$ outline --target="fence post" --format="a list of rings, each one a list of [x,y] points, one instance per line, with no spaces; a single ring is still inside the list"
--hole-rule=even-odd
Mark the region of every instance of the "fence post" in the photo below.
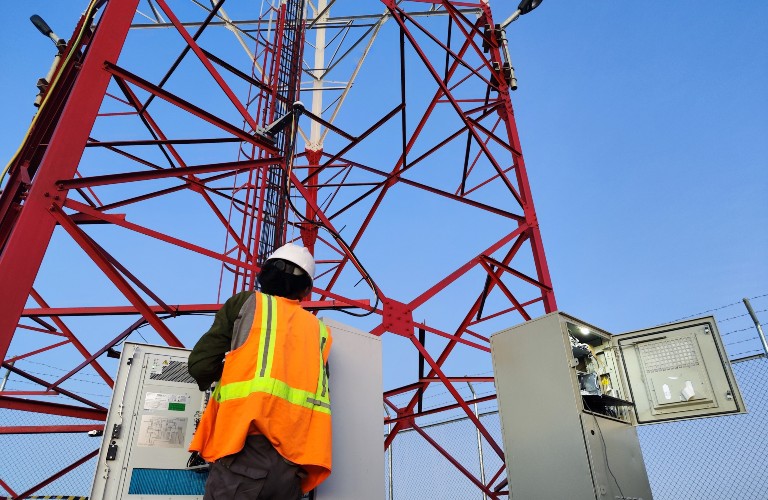
[[[2,381],[0,381],[0,393],[4,390],[10,374],[11,372],[11,366],[12,368],[15,362],[11,360],[11,362],[7,364],[9,365],[7,370],[4,376],[3,377]]]
[[[393,453],[394,439],[390,444],[389,448],[388,459],[389,490],[389,500],[393,500]],[[390,411],[384,403],[384,409],[388,417],[391,417]],[[392,430],[392,426],[391,421],[388,425],[388,435]]]
[[[743,301],[757,329],[759,337],[762,343],[764,353],[768,358],[768,343],[766,343],[766,339],[764,333],[756,315],[750,303],[748,298],[743,298]]]
[[[482,447],[482,441],[481,434],[479,429],[480,428],[476,429],[477,433],[478,452],[480,467],[480,478],[481,482],[485,485],[485,478],[484,463]],[[471,383],[467,381],[467,383],[472,394],[472,399],[477,399],[475,391]],[[476,401],[473,405],[475,415],[479,421],[478,406]],[[482,491],[482,496],[483,500],[487,500],[487,497],[484,491]]]

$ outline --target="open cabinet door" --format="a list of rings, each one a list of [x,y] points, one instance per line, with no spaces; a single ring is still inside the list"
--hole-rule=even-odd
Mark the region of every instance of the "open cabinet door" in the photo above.
[[[728,414],[742,413],[746,411],[718,331],[714,317],[711,316],[614,336],[613,341],[621,355],[623,369],[635,406],[635,411],[638,424],[642,424]]]

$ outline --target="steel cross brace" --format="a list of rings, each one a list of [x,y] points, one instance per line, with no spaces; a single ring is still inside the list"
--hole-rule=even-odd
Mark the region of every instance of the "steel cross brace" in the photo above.
[[[464,274],[481,261],[482,257],[478,256],[460,268],[417,298],[412,301],[409,305],[414,309],[429,299],[459,276]],[[525,226],[521,226],[480,255],[485,255],[494,253],[504,245],[516,239],[503,262],[509,262],[517,252],[522,243],[526,230]],[[482,295],[476,301],[474,305],[470,310],[461,326],[457,330],[456,336],[459,337],[466,327],[469,321],[479,308],[481,304]],[[435,366],[442,366],[457,342],[452,339],[435,362]],[[475,416],[469,408],[457,394],[451,394],[456,397],[457,403],[461,406],[471,419]],[[403,427],[403,423],[398,421],[387,438],[389,443]],[[414,395],[406,408],[411,414],[419,398]],[[376,334],[381,334],[382,325],[370,332]],[[429,375],[428,378],[440,373],[433,368]],[[484,436],[491,442],[495,443],[486,430]],[[425,382],[422,388],[426,389],[429,383]],[[426,352],[422,345],[420,351]],[[500,447],[496,446],[496,450],[500,451]]]
[[[117,60],[139,0],[124,0],[119,2],[108,2],[92,40],[78,77],[60,117],[60,121],[71,126],[57,128],[50,141],[17,219],[13,230],[0,257],[0,283],[14,283],[14,287],[0,286],[0,359],[5,359],[20,314],[26,302],[54,229],[56,221],[47,214],[51,202],[48,196],[56,190],[56,181],[73,177],[111,76],[102,69],[104,61]],[[99,28],[109,25],[109,31]]]

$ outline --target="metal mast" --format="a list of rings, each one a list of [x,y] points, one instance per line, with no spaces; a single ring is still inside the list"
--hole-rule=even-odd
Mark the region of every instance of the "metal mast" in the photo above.
[[[10,162],[0,201],[0,358],[11,376],[0,394],[0,448],[35,450],[34,441],[55,447],[60,433],[73,433],[83,453],[49,461],[34,476],[0,475],[0,488],[15,498],[49,490],[57,479],[92,463],[97,445],[83,434],[104,421],[115,365],[106,355],[128,337],[143,335],[148,342],[191,347],[210,322],[210,315],[231,292],[251,288],[262,259],[284,241],[300,241],[312,249],[319,265],[309,309],[367,315],[341,318],[357,327],[407,343],[410,357],[427,365],[416,378],[405,381],[398,360],[385,359],[385,369],[394,372],[383,400],[392,413],[386,447],[405,429],[414,429],[457,469],[459,476],[492,499],[503,495],[503,467],[478,475],[419,426],[435,416],[459,414],[473,422],[490,454],[503,459],[501,446],[472,410],[473,404],[493,401],[488,336],[498,329],[557,309],[511,102],[509,53],[486,1],[310,1],[307,20],[303,0],[264,2],[261,9],[246,1],[93,0],[75,31],[34,123],[18,154]],[[272,140],[259,131],[284,115],[298,97],[302,77],[312,95],[312,108]],[[465,381],[477,388],[477,398],[464,391]],[[427,405],[430,394],[446,396]]]

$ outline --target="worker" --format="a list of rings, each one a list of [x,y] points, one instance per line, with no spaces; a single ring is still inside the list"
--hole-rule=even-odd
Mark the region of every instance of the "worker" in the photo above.
[[[306,248],[293,244],[286,244],[275,251],[264,264],[258,276],[259,291],[242,292],[229,299],[216,314],[213,325],[199,340],[189,356],[189,372],[202,390],[207,390],[215,380],[216,385],[189,448],[211,464],[203,500],[264,499],[297,500],[327,478],[331,471],[331,415],[327,363],[332,340],[328,328],[312,314],[301,307],[299,301],[311,292],[315,266],[314,259]]]

